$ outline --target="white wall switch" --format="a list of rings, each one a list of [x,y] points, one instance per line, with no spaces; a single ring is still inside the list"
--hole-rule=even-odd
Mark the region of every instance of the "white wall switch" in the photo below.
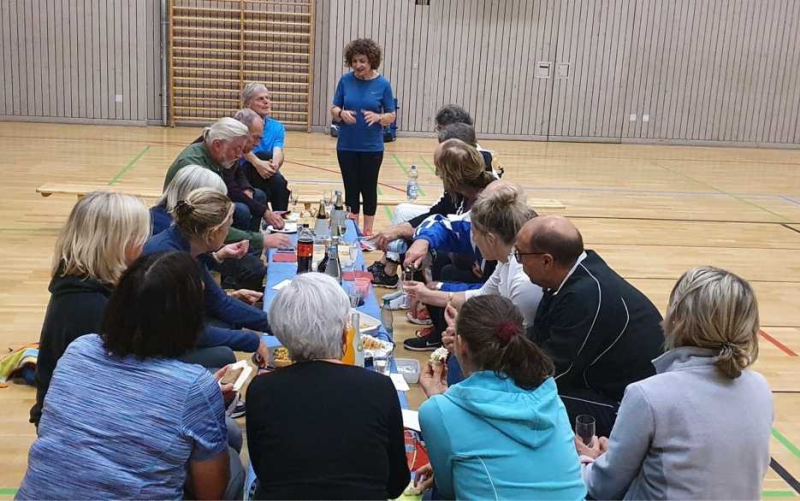
[[[118,94],[116,95],[115,96],[115,102],[118,103],[122,103],[123,101],[123,96]]]
[[[650,120],[650,115],[648,114],[643,114],[642,117],[642,121],[645,122],[649,122]]]
[[[630,114],[629,120],[632,122],[635,122],[637,119],[637,115],[635,114]]]

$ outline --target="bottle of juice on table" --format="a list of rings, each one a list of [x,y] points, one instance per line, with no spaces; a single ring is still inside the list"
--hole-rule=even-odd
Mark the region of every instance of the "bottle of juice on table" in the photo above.
[[[347,325],[345,347],[344,354],[342,358],[342,363],[350,365],[359,365],[363,367],[364,363],[363,350],[361,346],[360,331],[360,316],[358,312],[353,312]]]

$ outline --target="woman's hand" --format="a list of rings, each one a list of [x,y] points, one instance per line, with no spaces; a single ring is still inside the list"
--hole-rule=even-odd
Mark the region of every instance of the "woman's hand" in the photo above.
[[[433,363],[428,361],[421,374],[419,383],[428,397],[435,395],[442,394],[446,392],[448,388],[447,379],[447,366],[443,363]]]
[[[608,448],[608,440],[605,436],[598,439],[597,435],[592,438],[592,443],[588,446],[579,438],[575,436],[574,440],[577,452],[581,456],[586,456],[595,459],[606,452]]]
[[[259,301],[263,297],[263,293],[255,291],[244,289],[240,289],[229,292],[229,296],[235,299],[239,300],[248,304],[253,305]]]
[[[228,383],[226,384],[219,384],[222,395],[225,402],[229,402],[233,397],[234,391],[234,387],[233,383]],[[216,372],[213,376],[215,380],[219,383],[228,371],[232,365],[226,365]]]
[[[382,122],[383,115],[381,114],[370,111],[364,111],[363,113],[366,123],[370,126],[375,125],[373,124],[380,123],[382,126]]]
[[[405,256],[406,256],[404,264],[407,268],[410,266],[419,269],[422,263],[427,255],[429,247],[429,241],[419,239],[414,241],[414,242],[406,252]]]
[[[356,117],[354,112],[350,110],[346,110],[342,109],[339,114],[340,120],[347,124],[356,124]]]
[[[292,240],[288,235],[276,233],[277,234],[273,234],[265,235],[264,242],[264,248],[288,248],[292,247]]]
[[[431,464],[429,463],[416,470],[414,481],[414,487],[418,492],[422,493],[433,487],[434,481],[434,473]]]
[[[432,291],[426,287],[423,283],[419,282],[405,282],[402,286],[404,290],[409,296],[413,301],[425,303],[428,298],[429,298]]]
[[[242,240],[242,241],[224,246],[215,253],[217,259],[221,261],[228,259],[241,259],[249,250],[249,240]]]

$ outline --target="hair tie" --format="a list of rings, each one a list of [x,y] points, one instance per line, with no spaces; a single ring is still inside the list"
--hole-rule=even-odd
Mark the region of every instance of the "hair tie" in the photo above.
[[[724,350],[726,349],[732,352],[732,353],[735,352],[736,345],[733,343],[725,341],[727,342],[721,342],[721,349]]]
[[[509,321],[504,321],[499,324],[495,329],[494,333],[495,337],[499,339],[504,346],[508,344],[511,340],[513,338],[521,333],[521,327],[516,323]]]
[[[176,212],[185,215],[191,214],[194,210],[194,206],[186,200],[179,200],[175,207]]]

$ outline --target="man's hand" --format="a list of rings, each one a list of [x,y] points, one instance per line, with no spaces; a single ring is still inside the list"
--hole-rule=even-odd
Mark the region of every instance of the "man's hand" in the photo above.
[[[445,331],[442,336],[442,342],[444,347],[452,354],[454,354],[454,347],[456,332],[456,322],[458,311],[450,304],[448,304],[445,309],[444,316],[447,326]]]
[[[419,383],[423,389],[427,397],[444,393],[448,390],[447,379],[447,366],[443,363],[433,363],[428,361],[421,374]]]
[[[268,210],[263,214],[263,219],[274,228],[278,230],[283,229],[285,225],[283,218],[269,210]]]
[[[406,258],[404,263],[405,267],[413,267],[418,270],[427,255],[429,247],[429,242],[425,240],[419,239],[414,242],[405,253]]]
[[[597,436],[593,436],[591,444],[587,446],[580,438],[576,437],[574,439],[575,446],[577,451],[580,456],[586,456],[595,459],[606,452],[608,448],[608,439],[605,437],[598,438]]]
[[[413,301],[425,303],[430,296],[431,290],[426,287],[423,283],[419,282],[405,282],[402,286],[404,290],[409,296]]]
[[[234,390],[233,391],[234,386],[231,382],[227,384],[220,384],[220,390],[223,396],[224,401],[227,402],[232,398],[233,398]],[[215,380],[219,383],[228,371],[232,365],[226,365],[216,372],[213,376]]]
[[[249,240],[243,240],[236,243],[226,245],[216,252],[215,254],[218,260],[235,259],[241,259],[245,255],[246,255],[249,249]]]
[[[292,242],[290,237],[287,235],[274,233],[276,234],[270,234],[265,236],[264,241],[264,248],[288,248],[292,246]]]
[[[253,190],[252,190],[247,189],[242,192],[249,198],[252,199],[254,195],[254,194]]]
[[[434,473],[431,464],[429,463],[416,470],[414,480],[414,487],[418,492],[422,493],[433,487],[434,481]]]
[[[263,293],[255,291],[244,289],[240,289],[229,292],[229,296],[235,299],[239,300],[248,304],[253,305],[259,301],[263,297]]]

